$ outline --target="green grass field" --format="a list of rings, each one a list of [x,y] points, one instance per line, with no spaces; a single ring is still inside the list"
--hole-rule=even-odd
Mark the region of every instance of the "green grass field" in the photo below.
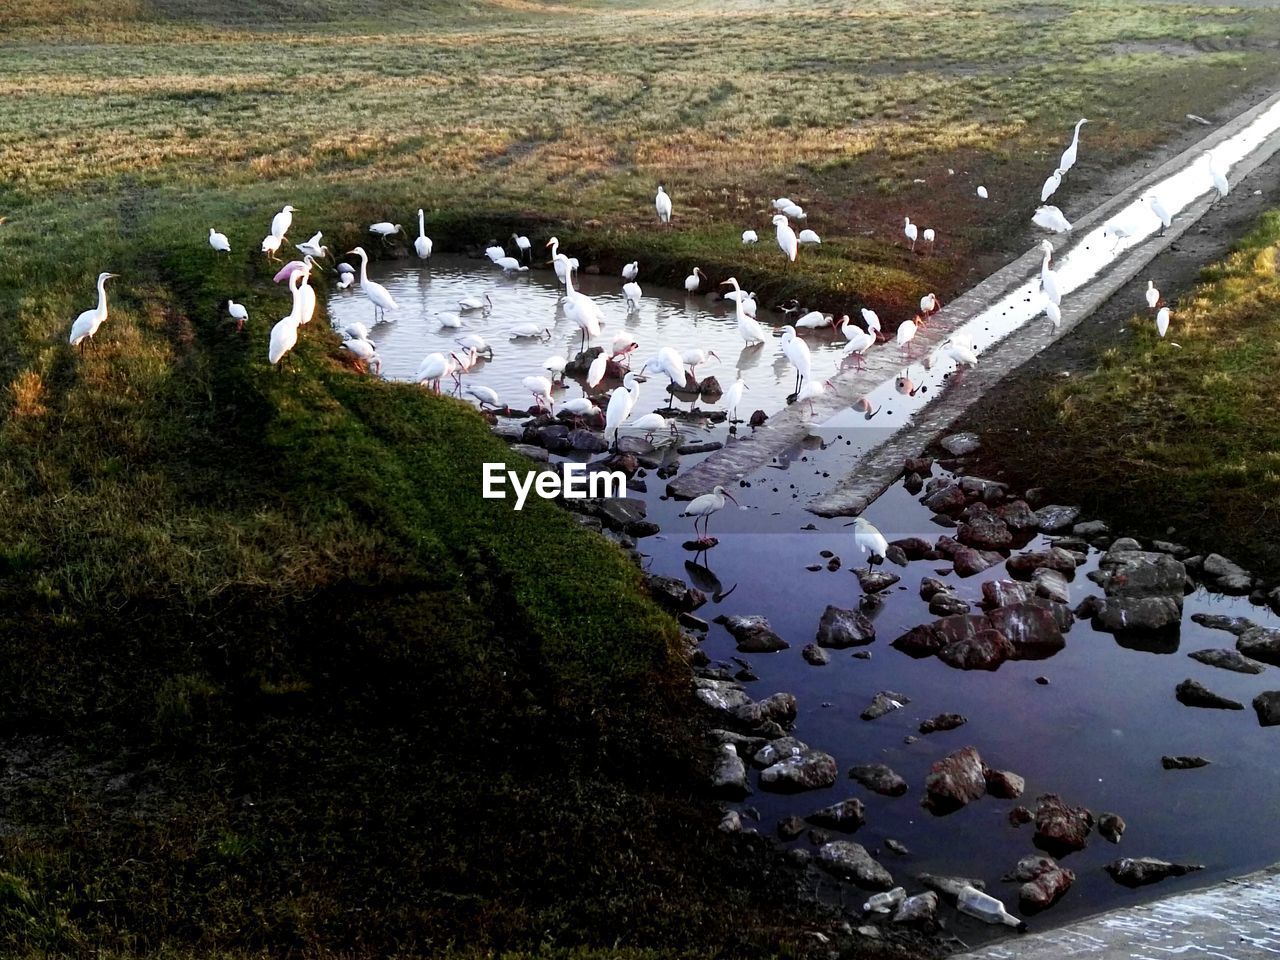
[[[699,743],[669,620],[639,595],[637,571],[618,553],[545,504],[513,515],[474,496],[480,461],[510,456],[469,408],[355,374],[324,330],[308,329],[289,373],[267,368],[265,336],[287,305],[256,249],[276,208],[296,203],[298,238],[320,229],[342,250],[365,237],[365,224],[427,208],[438,248],[550,228],[605,259],[638,254],[652,278],[683,276],[692,264],[729,267],[757,290],[894,306],[932,287],[945,295],[1022,228],[1037,183],[1077,115],[1095,119],[1069,192],[1170,137],[1187,111],[1206,114],[1276,74],[1277,11],[1146,3],[733,3],[481,3],[57,0],[8,12],[0,47],[0,436],[0,649],[4,656],[0,791],[0,952],[21,956],[376,956],[614,944],[698,956],[804,952],[812,919],[767,851],[715,832],[716,811],[698,794]],[[766,243],[744,252],[736,238],[783,191],[806,206],[825,244],[788,273]],[[65,344],[71,319],[92,304],[94,275],[112,269],[111,320],[83,356]],[[895,242],[904,209],[941,232],[936,257],[913,257]],[[660,180],[676,197],[676,227],[656,230],[650,200]],[[249,305],[248,333],[238,336],[220,310],[227,295]],[[215,260],[204,241],[211,224],[229,234],[237,252]],[[994,190],[989,205],[972,196],[978,181]],[[936,187],[954,166],[955,190]]]

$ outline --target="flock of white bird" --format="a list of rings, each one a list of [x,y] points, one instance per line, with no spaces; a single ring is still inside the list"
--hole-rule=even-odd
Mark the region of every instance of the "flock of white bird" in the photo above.
[[[698,348],[681,351],[663,345],[634,372],[629,357],[639,346],[624,331],[592,359],[585,381],[589,391],[604,381],[610,360],[627,366],[620,385],[609,394],[604,413],[604,434],[615,446],[623,426],[648,434],[674,430],[672,423],[656,412],[631,420],[647,373],[666,377],[677,390],[697,381],[697,368],[718,356]],[[780,331],[779,350],[796,373],[794,401],[813,403],[832,383],[814,375],[811,351],[798,331],[832,327],[847,339],[841,366],[849,360],[862,365],[869,348],[886,338],[875,310],[861,308],[862,325],[816,311],[801,313],[795,302],[785,312],[800,314]],[[271,328],[268,360],[274,367],[298,344],[299,329],[313,319],[317,303],[310,276],[329,252],[319,231],[295,247],[303,258],[285,264],[273,279],[288,284],[293,308]],[[462,391],[462,376],[494,351],[480,334],[458,337],[459,351],[428,353],[416,371],[416,380],[438,393],[446,379],[484,408],[503,406],[495,389],[471,383]],[[565,315],[580,331],[582,349],[604,334],[605,318],[599,305],[573,285],[580,261],[561,252],[558,238],[546,241],[556,275],[565,288],[561,304]],[[1077,159],[1084,117],[1076,123],[1070,143],[1042,187],[1032,223],[1051,233],[1069,233],[1073,226],[1059,207],[1048,203]],[[804,209],[785,196],[772,201],[776,244],[788,263],[796,260],[801,246],[822,244],[813,229],[795,230],[790,221],[807,219]],[[339,289],[356,284],[373,306],[375,324],[399,307],[387,288],[368,278],[368,253],[360,246],[347,252],[359,260],[359,271],[347,262],[337,265]],[[773,334],[758,322],[756,297],[731,277],[720,285],[732,288],[723,297],[733,302],[737,329],[747,347],[762,346]],[[1054,245],[1045,239],[1039,281],[1040,309],[1055,327],[1060,324],[1063,286],[1052,264]],[[70,344],[81,347],[92,339],[108,316],[106,282],[117,275],[105,271],[97,277],[98,305],[80,314],[71,327]],[[564,383],[568,359],[554,354],[543,363],[548,375],[530,374],[521,381],[537,404],[554,411],[554,386]],[[517,257],[495,244],[485,250],[490,261],[506,273],[527,272],[533,247],[528,237],[512,233]],[[380,374],[382,362],[363,322],[343,326],[343,347]],[[919,300],[919,312],[899,324],[893,339],[906,357],[917,332],[942,305],[932,292]],[[977,352],[970,336],[957,332],[923,361],[926,369],[945,356],[961,367],[977,364]],[[684,514],[703,524],[698,545],[712,543],[706,531],[709,517],[734,498],[721,486],[689,503]],[[260,250],[273,262],[286,241],[296,208],[286,204],[273,218]],[[639,261],[631,261],[620,271],[626,309],[637,310],[642,298]],[[439,315],[442,328],[461,328],[463,313],[492,310],[488,295],[461,297],[458,312]],[[1144,297],[1161,338],[1168,332],[1171,315],[1153,281],[1148,281]],[[885,540],[868,522],[856,520],[855,540],[863,552],[883,559]],[[1104,224],[1103,234],[1116,245],[1144,229],[1122,215]],[[907,216],[902,231],[913,252],[921,240],[932,249],[938,237],[933,228],[921,228]],[[598,416],[601,410],[585,392],[583,396],[561,402],[560,410],[578,418]],[[1228,195],[1229,182],[1217,159],[1209,152],[1203,159],[1209,180],[1221,198]],[[733,422],[747,386],[739,377],[719,401]],[[424,211],[419,209],[414,251],[421,260],[431,257],[434,242],[426,236]],[[674,208],[671,196],[660,184],[653,203],[660,223],[671,224]],[[550,329],[530,322],[512,328],[513,339],[547,339]],[[1157,194],[1144,199],[1164,230],[1173,223],[1169,209]],[[400,224],[379,221],[368,230],[384,242],[404,230]],[[696,265],[683,283],[687,294],[698,293],[709,279]],[[211,226],[208,241],[214,253],[230,253],[228,236]],[[249,317],[245,307],[229,298],[226,309],[240,330]],[[743,245],[759,242],[757,231],[746,228],[741,237]],[[910,388],[910,366],[897,381]],[[989,191],[979,185],[977,195],[986,201]]]

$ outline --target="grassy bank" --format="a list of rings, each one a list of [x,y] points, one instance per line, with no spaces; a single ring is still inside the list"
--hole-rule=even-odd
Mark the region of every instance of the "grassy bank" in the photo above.
[[[1101,353],[1093,370],[1068,379],[1046,375],[983,402],[971,418],[982,425],[987,456],[1026,483],[1045,486],[1057,500],[1083,503],[1090,516],[1107,517],[1120,532],[1183,541],[1198,551],[1217,551],[1273,579],[1280,577],[1280,417],[1275,402],[1280,354],[1280,281],[1276,278],[1280,245],[1280,213],[1272,212],[1224,260],[1205,269],[1200,284],[1175,304],[1168,337],[1160,339],[1149,315],[1136,316],[1127,324],[1132,336]]]

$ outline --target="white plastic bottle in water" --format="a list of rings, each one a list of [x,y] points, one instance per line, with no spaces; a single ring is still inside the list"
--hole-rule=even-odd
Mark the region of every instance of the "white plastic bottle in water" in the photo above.
[[[867,913],[888,913],[906,898],[906,890],[902,887],[896,887],[888,891],[874,894],[864,903],[863,910]]]
[[[1020,932],[1026,932],[1027,926],[1025,922],[1009,914],[1000,900],[978,890],[971,886],[965,886],[958,895],[958,907],[959,911],[989,923],[995,924],[1000,923],[1013,927]]]

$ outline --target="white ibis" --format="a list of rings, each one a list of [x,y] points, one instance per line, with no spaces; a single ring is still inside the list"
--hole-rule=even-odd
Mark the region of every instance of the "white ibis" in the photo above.
[[[629,282],[637,279],[639,271],[639,265],[638,261],[633,261],[624,265],[620,274],[624,280]]]
[[[1217,191],[1220,199],[1225,198],[1229,192],[1229,183],[1225,171],[1214,154],[1210,152],[1206,154],[1208,165],[1208,171],[1214,187]]]
[[[502,406],[501,400],[499,394],[492,388],[482,385],[470,385],[463,390],[466,394],[475,398],[482,409],[486,407],[492,407],[496,408]]]
[[[1172,223],[1172,215],[1164,204],[1159,196],[1153,195],[1147,199],[1152,211],[1161,223],[1160,235],[1163,236],[1164,232]]]
[[[544,360],[543,366],[551,375],[552,382],[558,380],[563,382],[568,361],[563,355],[553,355]]]
[[[1164,337],[1168,331],[1171,315],[1171,310],[1166,306],[1159,309],[1156,318],[1156,327],[1160,337]]]
[[[701,279],[705,278],[705,274],[701,271],[701,268],[695,266],[692,273],[684,279],[684,287],[687,293],[693,293],[697,291],[701,283]]]
[[[268,260],[277,263],[279,258],[276,255],[282,246],[283,238],[275,235],[269,235],[263,239],[261,246],[261,252],[265,254]]]
[[[860,312],[869,332],[877,337],[881,334],[881,322],[876,311],[863,307]]]
[[[794,325],[799,329],[814,329],[831,325],[833,321],[831,315],[824,314],[819,311],[811,311],[804,314],[795,321]]]
[[[384,240],[395,234],[403,232],[403,227],[399,224],[395,224],[385,221],[371,224],[368,231],[380,237]]]
[[[756,231],[752,229],[748,229],[743,231],[741,238],[743,244],[746,245],[754,244],[758,242],[758,236]]]
[[[989,198],[989,194],[987,189],[985,186],[979,185],[976,190],[977,196],[981,199],[985,200]]]
[[[323,236],[322,232],[317,231],[312,237],[302,243],[296,244],[296,248],[305,255],[308,255],[318,259],[327,256],[329,248],[321,243]]]
[[[522,378],[522,385],[531,393],[536,403],[545,400],[548,409],[553,411],[554,407],[552,396],[552,383],[548,378],[534,375]]]
[[[623,285],[623,294],[628,311],[635,310],[639,308],[642,292],[640,285],[634,281],[629,281]]]
[[[799,244],[814,245],[820,245],[821,241],[820,237],[814,230],[806,228],[800,231],[797,238]]]
[[[461,297],[457,302],[460,311],[468,312],[480,310],[487,313],[491,311],[493,306],[491,299],[487,293],[480,295],[468,294]]]
[[[209,230],[209,236],[208,241],[211,248],[216,252],[230,253],[230,244],[226,235],[211,227]]]
[[[702,520],[703,526],[702,533],[697,542],[699,546],[711,546],[718,542],[708,535],[707,528],[710,516],[724,508],[727,499],[737,504],[737,500],[720,485],[716,485],[711,493],[700,496],[689,502],[680,516],[694,518],[694,534],[698,536],[698,521]]]
[[[518,324],[510,328],[511,339],[534,339],[545,340],[550,338],[551,332],[549,328],[535,323],[526,323],[522,324]]]
[[[910,345],[917,333],[918,329],[918,323],[913,319],[908,319],[901,322],[896,333],[896,341],[899,347],[905,353],[909,352]]]
[[[593,388],[597,386],[603,379],[607,370],[608,356],[602,351],[593,360],[589,366],[586,381],[588,387]]]
[[[236,327],[237,331],[243,330],[244,325],[248,318],[247,308],[242,304],[236,302],[233,300],[229,299],[226,301],[228,313],[236,322]]]
[[[531,255],[532,245],[530,239],[526,236],[513,233],[511,237],[515,244],[519,252],[520,256],[527,260]]]

